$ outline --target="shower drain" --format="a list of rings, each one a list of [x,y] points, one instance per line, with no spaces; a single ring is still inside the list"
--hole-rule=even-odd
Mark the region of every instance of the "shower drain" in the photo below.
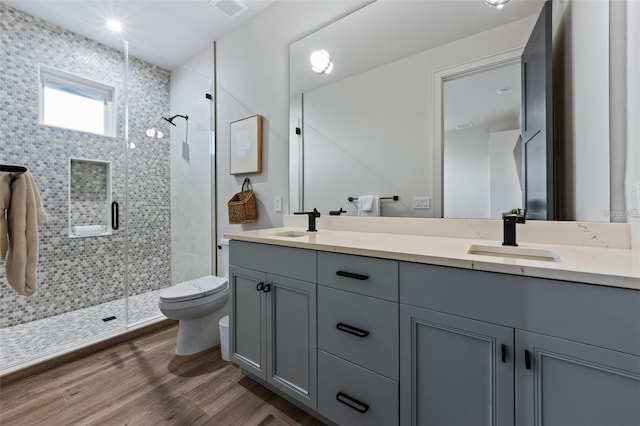
[[[116,319],[116,316],[108,316],[110,317],[106,317],[101,320],[104,322],[106,322],[111,321]]]

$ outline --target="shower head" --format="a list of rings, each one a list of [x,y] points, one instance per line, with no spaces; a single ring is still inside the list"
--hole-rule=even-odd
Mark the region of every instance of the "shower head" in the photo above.
[[[177,125],[173,123],[173,120],[178,117],[184,118],[184,119],[188,121],[188,115],[181,115],[177,114],[169,118],[163,117],[161,118],[163,119],[170,123],[171,125],[175,126]]]

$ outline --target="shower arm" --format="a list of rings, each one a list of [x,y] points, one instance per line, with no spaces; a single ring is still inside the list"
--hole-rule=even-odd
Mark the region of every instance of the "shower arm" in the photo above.
[[[187,122],[189,118],[188,115],[183,115],[177,114],[169,118],[163,117],[161,118],[163,119],[170,123],[171,125],[176,126],[176,124],[172,122],[176,117],[184,118]]]

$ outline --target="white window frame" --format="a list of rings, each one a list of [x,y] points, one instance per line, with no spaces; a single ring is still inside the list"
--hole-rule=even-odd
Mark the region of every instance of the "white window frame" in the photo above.
[[[110,137],[116,137],[116,89],[114,86],[65,71],[43,64],[39,64],[38,68],[39,92],[39,124],[51,127],[59,127],[44,123],[44,89],[51,83],[56,86],[64,88],[68,88],[74,91],[87,94],[90,97],[98,97],[104,99],[104,132],[98,134]],[[71,130],[88,133],[94,133],[71,128],[64,128]]]

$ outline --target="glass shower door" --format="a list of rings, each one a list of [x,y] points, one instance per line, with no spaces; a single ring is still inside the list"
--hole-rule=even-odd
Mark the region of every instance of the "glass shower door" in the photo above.
[[[128,96],[127,202],[127,326],[134,326],[162,315],[158,309],[158,290],[170,285],[171,262],[171,240],[170,155],[169,124],[161,118],[169,115],[170,83],[170,72],[130,55],[128,63]]]
[[[161,317],[158,304],[160,290],[174,284],[213,273],[214,239],[212,233],[213,226],[212,205],[212,143],[213,101],[205,95],[212,94],[212,78],[189,68],[181,67],[169,72],[132,57],[129,61],[129,138],[128,161],[128,241],[127,246],[128,268],[128,325],[133,326]],[[170,124],[165,118],[175,117]]]
[[[37,186],[48,221],[38,228],[37,291],[31,296],[20,295],[7,281],[5,260],[0,261],[0,373],[6,373],[34,361],[43,359],[125,330],[126,236],[123,229],[115,229],[111,219],[111,203],[125,199],[126,174],[125,119],[126,109],[124,67],[125,60],[119,40],[112,40],[112,47],[92,41],[4,4],[0,3],[0,14],[5,30],[0,35],[3,41],[1,62],[3,69],[2,95],[3,105],[0,114],[0,163],[25,166]],[[125,216],[125,205],[120,203],[120,218]],[[14,256],[19,256],[19,250],[14,247]]]
[[[6,282],[5,261],[0,259],[0,374],[124,332],[132,327],[163,318],[157,307],[160,288],[215,272],[215,247],[213,197],[213,118],[212,87],[213,49],[205,60],[169,72],[129,54],[128,44],[117,38],[95,42],[0,2],[0,19],[7,31],[0,32],[3,106],[0,110],[0,164],[24,165],[36,181],[49,222],[39,227],[38,290],[30,297],[20,295]],[[174,120],[175,127],[162,118],[178,114],[190,118]]]

